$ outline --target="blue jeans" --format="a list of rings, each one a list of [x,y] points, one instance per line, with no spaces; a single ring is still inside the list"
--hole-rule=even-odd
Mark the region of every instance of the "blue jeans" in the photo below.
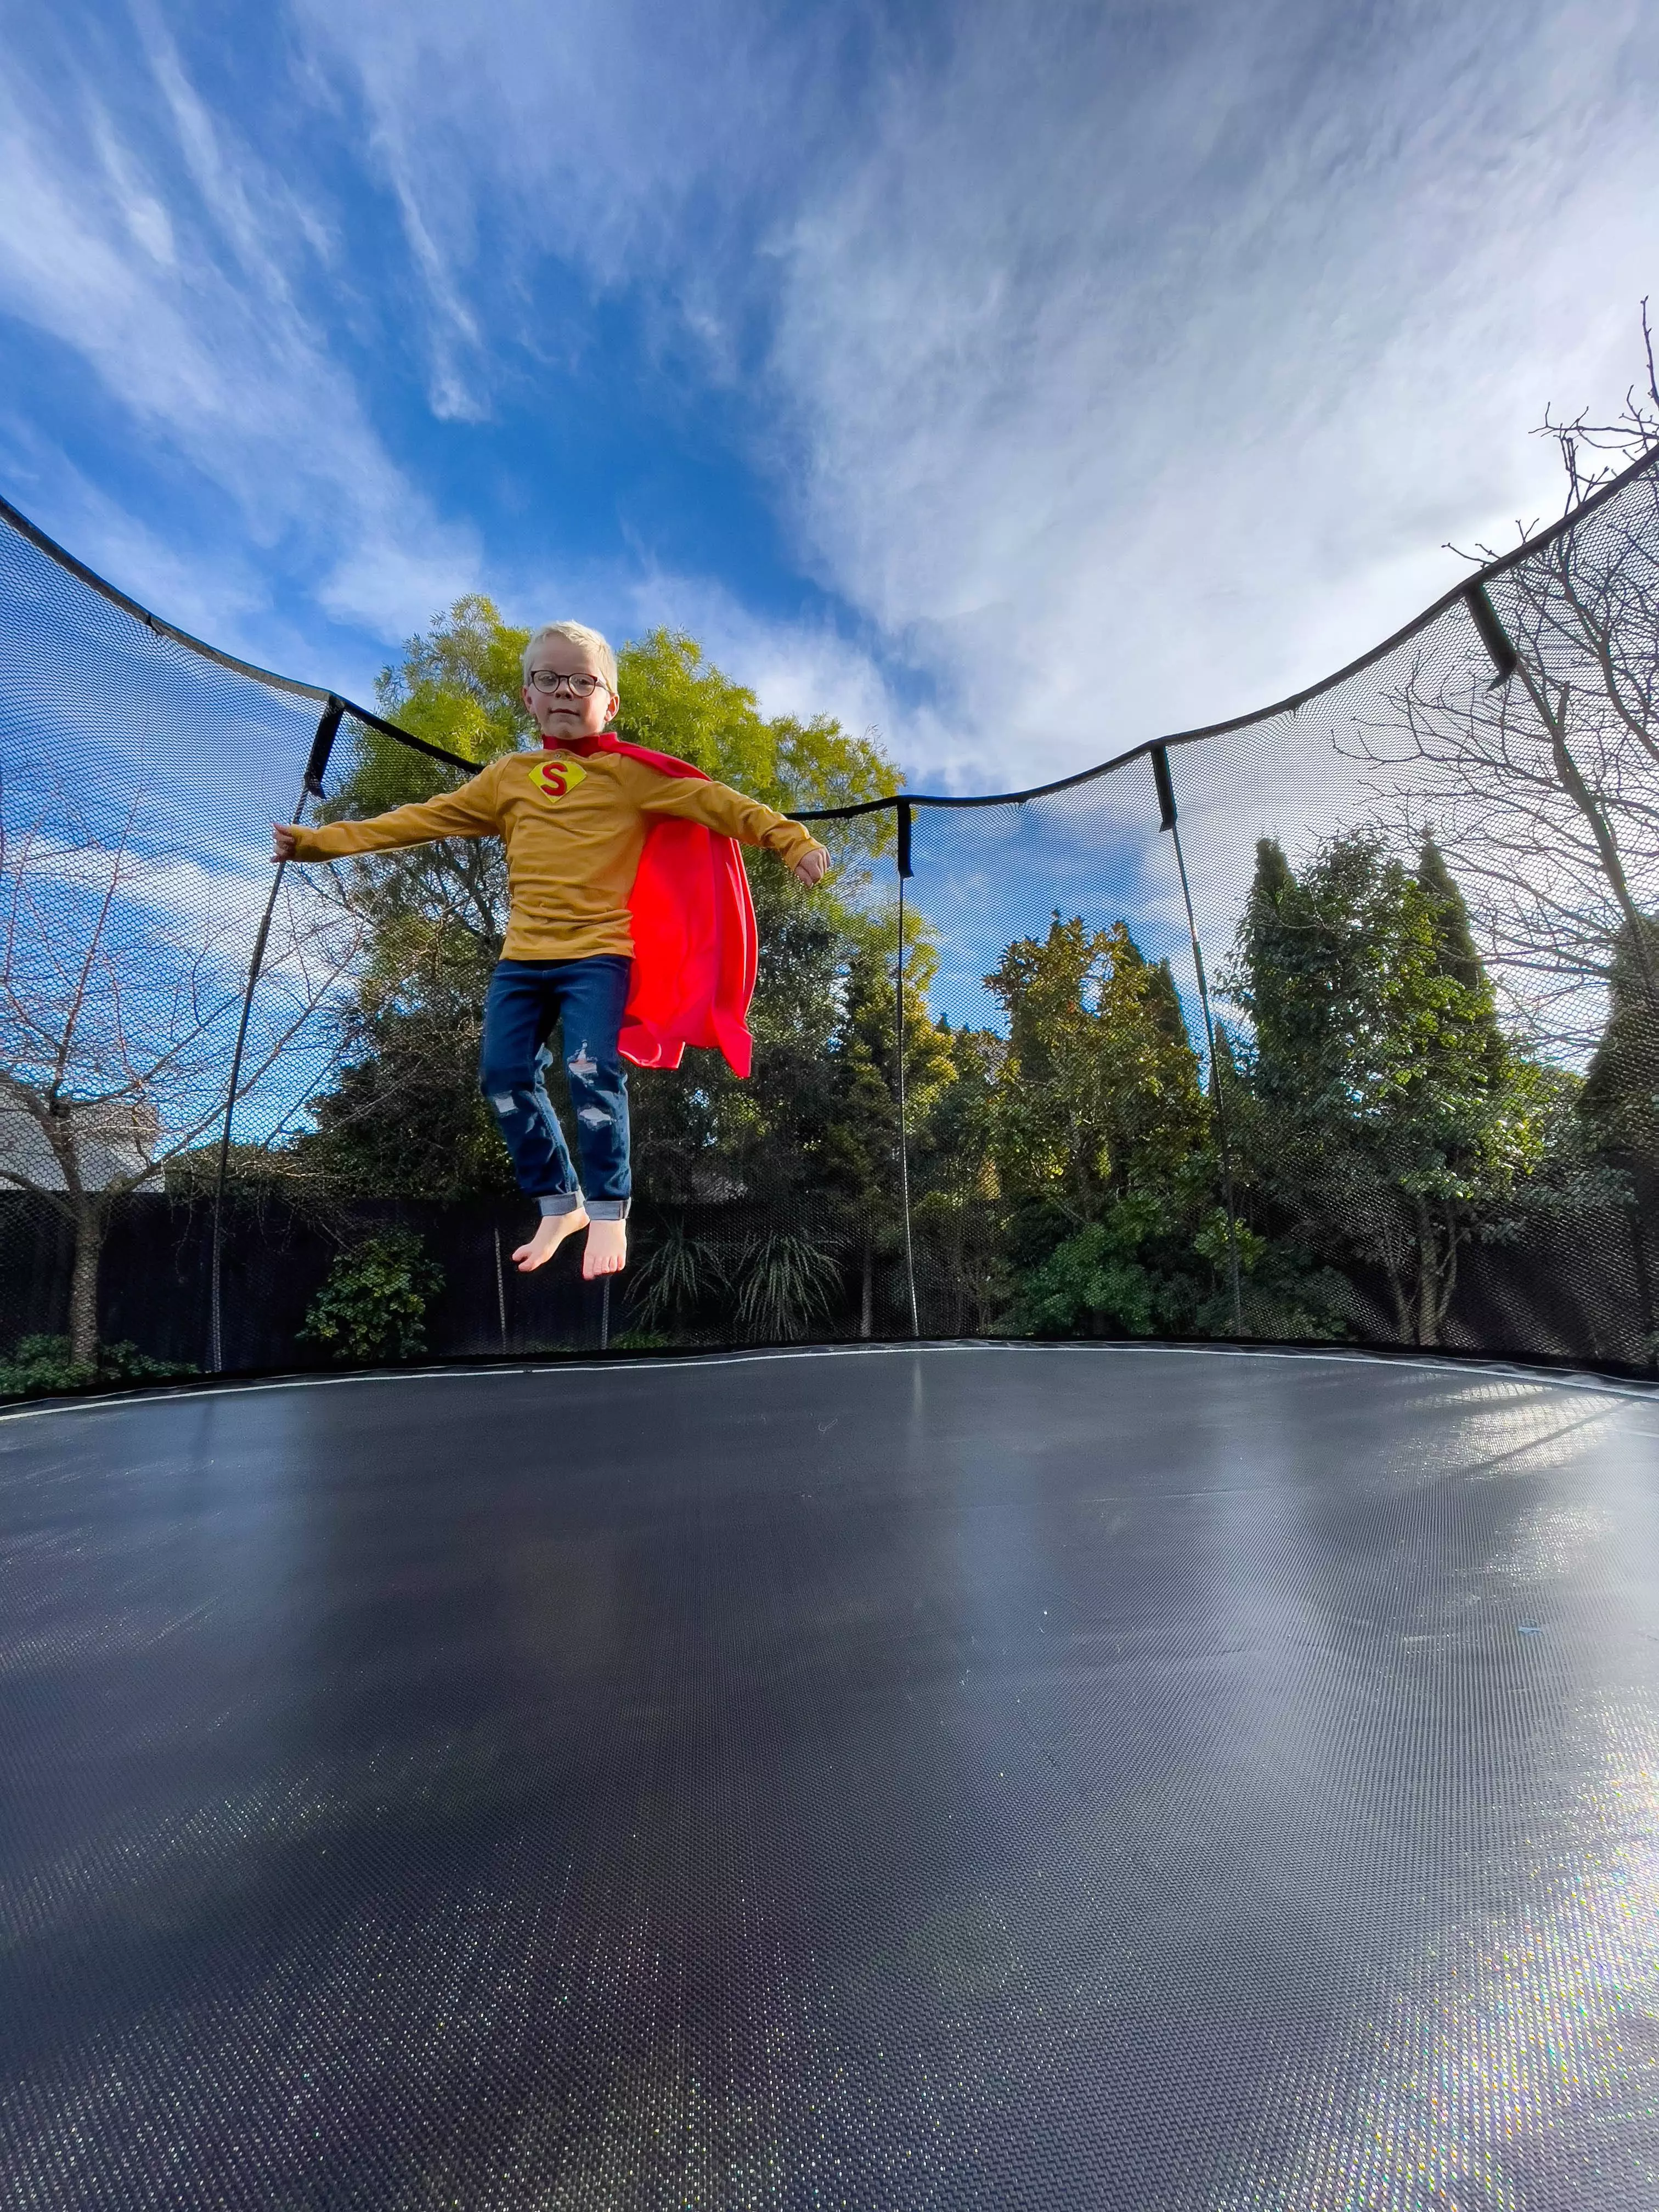
[[[626,1073],[617,1047],[629,984],[632,962],[623,956],[599,956],[583,959],[542,963],[501,959],[495,970],[485,1001],[479,1088],[495,1109],[522,1191],[538,1200],[543,1214],[559,1215],[584,1207],[592,1219],[623,1219],[629,1212],[631,1188]],[[544,1041],[561,1018],[582,1173],[580,1183],[544,1080],[553,1056]]]

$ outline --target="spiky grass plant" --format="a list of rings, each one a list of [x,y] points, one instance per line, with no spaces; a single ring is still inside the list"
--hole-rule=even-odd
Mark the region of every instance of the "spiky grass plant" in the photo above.
[[[794,1231],[777,1231],[750,1240],[743,1249],[738,1269],[736,1315],[741,1334],[753,1341],[793,1341],[802,1337],[813,1320],[828,1316],[842,1278],[835,1243]]]
[[[654,1332],[696,1311],[697,1307],[729,1287],[729,1278],[719,1250],[710,1242],[689,1235],[683,1222],[671,1220],[647,1248],[632,1272],[629,1290],[629,1314],[645,1332]]]

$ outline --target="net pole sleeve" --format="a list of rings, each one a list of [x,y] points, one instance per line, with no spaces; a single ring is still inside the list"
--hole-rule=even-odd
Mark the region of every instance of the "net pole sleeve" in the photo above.
[[[1230,1289],[1234,1335],[1243,1337],[1242,1302],[1237,1238],[1235,1194],[1225,1104],[1205,969],[1178,824],[1178,813],[1166,750],[1157,745],[1151,755],[1160,812],[1160,829],[1171,834],[1188,923],[1208,1056],[1210,1083],[1214,1100],[1227,1224]]]
[[[211,1224],[210,1372],[222,1373],[222,1234],[223,1202],[234,1112],[251,1010],[276,903],[288,862],[277,860],[270,891],[256,936],[234,1042],[216,1177]],[[322,779],[345,710],[343,701],[331,694],[316,729],[291,820],[299,823],[308,798],[323,796]]]
[[[920,1338],[919,1313],[915,1273],[908,1167],[904,984],[905,945],[905,883],[910,873],[910,808],[901,801],[898,809],[898,945],[895,987],[896,1028],[896,1059],[899,1133],[900,1189],[908,1296],[913,1340]]]

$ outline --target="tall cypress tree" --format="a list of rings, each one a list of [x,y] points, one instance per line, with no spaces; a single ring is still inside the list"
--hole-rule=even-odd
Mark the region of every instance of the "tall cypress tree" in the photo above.
[[[1441,965],[1471,993],[1490,994],[1490,986],[1475,945],[1467,904],[1431,834],[1424,836],[1415,877],[1435,916]]]
[[[1607,1024],[1591,1062],[1579,1102],[1581,1114],[1604,1150],[1617,1155],[1651,1181],[1659,1181],[1659,1020],[1656,1020],[1648,981],[1649,971],[1659,969],[1659,918],[1645,917],[1642,927],[1646,945],[1639,947],[1629,923],[1622,927],[1614,945],[1609,979],[1609,1009]]]
[[[1609,1015],[1578,1099],[1579,1115],[1594,1148],[1627,1180],[1632,1261],[1650,1361],[1659,1362],[1659,1314],[1656,1310],[1655,1238],[1659,1237],[1659,1021],[1655,1016],[1650,977],[1659,969],[1659,917],[1642,920],[1643,944],[1626,923],[1615,941],[1609,979]]]
[[[1263,841],[1240,935],[1233,987],[1255,1030],[1247,1069],[1254,1097],[1247,1122],[1256,1176],[1325,1258],[1352,1255],[1384,1277],[1405,1340],[1437,1343],[1454,1288],[1460,1247],[1504,1206],[1537,1141],[1522,1066],[1506,1046],[1462,901],[1437,849],[1427,842],[1413,872],[1374,836],[1331,839],[1297,873],[1273,841]]]

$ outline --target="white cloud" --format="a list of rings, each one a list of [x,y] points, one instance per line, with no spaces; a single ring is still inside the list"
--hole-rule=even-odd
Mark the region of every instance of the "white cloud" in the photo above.
[[[1547,400],[1607,395],[1628,372],[1636,298],[1648,286],[1659,148],[1650,130],[1656,43],[1634,11],[1571,8],[1395,23],[1385,47],[1285,10],[1212,22],[1184,52],[1134,55],[1120,18],[1034,17],[1022,34],[1000,8],[964,17],[946,64],[894,76],[837,185],[787,224],[775,370],[792,415],[793,466],[781,477],[820,574],[944,687],[947,713],[976,743],[979,775],[995,781],[1036,748],[1055,773],[1158,732],[1240,713],[1316,677],[1384,634],[1461,573],[1439,541],[1495,531],[1554,499],[1548,457],[1524,437]]]
[[[868,9],[804,25],[734,8],[506,0],[483,16],[428,0],[292,0],[290,101],[375,179],[407,257],[390,276],[433,413],[450,423],[487,417],[503,376],[589,343],[580,289],[627,289],[704,381],[739,383],[750,404],[751,452],[793,534],[797,556],[847,610],[839,629],[757,613],[723,580],[636,567],[576,574],[634,626],[684,621],[774,708],[821,708],[881,732],[922,784],[1024,785],[1153,734],[1263,704],[1365,647],[1461,573],[1440,541],[1499,534],[1553,505],[1549,456],[1525,438],[1547,399],[1613,398],[1629,373],[1635,299],[1650,285],[1656,34],[1634,0],[1565,0],[1350,19],[1298,5],[1180,14],[977,4],[932,34]],[[282,547],[329,616],[392,640],[480,582],[514,601],[471,527],[448,523],[385,447],[344,359],[360,308],[343,276],[345,219],[210,106],[149,0],[137,18],[151,83],[108,112],[71,69],[23,74],[0,118],[0,301],[86,360],[133,415],[240,502],[253,558],[226,578],[229,617],[244,623],[262,557]]]
[[[392,15],[365,0],[298,0],[309,68],[354,88],[425,287],[430,404],[447,415],[489,406],[483,322],[556,351],[564,334],[537,324],[550,259],[603,287],[639,286],[712,380],[742,375],[744,325],[771,328],[769,375],[751,385],[754,453],[793,530],[799,558],[851,610],[844,643],[738,611],[717,580],[668,581],[641,564],[636,596],[694,610],[726,659],[780,707],[815,681],[845,721],[878,720],[922,781],[1020,783],[1076,767],[1152,733],[1242,712],[1316,678],[1397,624],[1462,573],[1441,541],[1510,532],[1555,502],[1549,455],[1526,441],[1547,398],[1610,398],[1628,373],[1636,300],[1649,283],[1655,36],[1632,0],[1592,12],[1579,1],[1346,21],[1297,5],[1172,19],[981,3],[931,40],[863,12],[828,30],[757,31],[740,10],[507,2],[487,22],[420,0]]]
[[[323,331],[297,304],[295,276],[326,226],[297,216],[294,195],[204,109],[170,44],[153,29],[148,43],[172,137],[125,129],[87,80],[55,100],[17,72],[0,94],[0,306],[82,358],[147,436],[160,438],[240,505],[248,537],[268,553],[283,538],[302,540],[324,573],[321,597],[328,608],[383,636],[395,637],[477,579],[478,550],[471,531],[445,523],[388,457]],[[422,556],[404,564],[413,598],[400,604],[390,592],[384,548],[419,544]]]
[[[572,270],[599,290],[644,283],[647,312],[695,346],[706,374],[732,374],[732,315],[749,288],[739,273],[741,246],[760,196],[799,189],[807,144],[826,125],[830,89],[817,58],[833,33],[797,23],[775,33],[751,10],[718,3],[672,8],[633,0],[503,0],[484,19],[434,0],[417,0],[391,12],[374,0],[293,0],[304,57],[302,80],[332,102],[343,81],[362,109],[369,156],[394,199],[411,262],[423,283],[428,402],[439,416],[477,418],[489,412],[499,341],[558,358],[585,342],[580,325],[550,298],[568,296]]]

